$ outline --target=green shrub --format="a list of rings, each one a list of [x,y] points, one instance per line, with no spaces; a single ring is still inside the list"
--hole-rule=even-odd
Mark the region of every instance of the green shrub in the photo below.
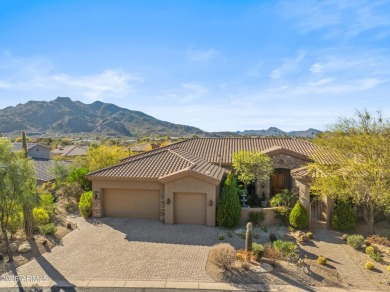
[[[367,255],[369,255],[371,259],[375,260],[377,262],[382,262],[383,260],[383,258],[382,258],[380,253],[378,252],[372,252]]]
[[[365,241],[363,236],[362,235],[354,234],[356,235],[352,235],[348,236],[347,240],[347,244],[351,246],[355,249],[357,249],[361,248]]]
[[[74,183],[80,185],[81,188],[85,191],[91,191],[92,189],[92,182],[86,178],[86,176],[89,172],[89,170],[88,169],[84,167],[79,167],[81,168],[75,168],[70,171],[68,175],[67,180],[70,183]]]
[[[55,209],[56,209],[54,202],[54,198],[52,194],[50,193],[44,193],[39,195],[39,206],[43,208],[47,211],[49,216],[51,219],[52,220],[55,213]]]
[[[265,213],[262,211],[256,212],[252,211],[248,213],[249,221],[250,222],[255,225],[259,224],[260,222],[264,221],[265,217]]]
[[[343,203],[339,203],[336,207],[333,213],[332,214],[331,224],[333,228],[337,230],[342,231],[354,230],[356,226],[356,216],[353,209],[352,208],[349,204]]]
[[[14,212],[10,217],[8,221],[8,224],[7,229],[12,237],[18,230],[23,228],[24,227],[23,218],[23,213],[21,212]]]
[[[289,218],[291,211],[292,210],[286,207],[277,207],[274,209],[275,213],[275,218],[280,219],[283,226],[284,225],[288,225],[289,221]]]
[[[293,242],[280,240],[277,240],[273,242],[273,247],[277,249],[282,257],[286,259],[293,260],[297,260],[299,257],[298,253],[298,249],[297,245]]]
[[[218,235],[218,240],[224,240],[224,236],[221,234]]]
[[[50,218],[48,213],[44,208],[38,207],[40,208],[34,208],[33,211],[33,221],[35,226],[41,226],[46,224],[50,222]]]
[[[217,214],[217,221],[218,225],[228,228],[231,228],[237,225],[240,219],[241,213],[241,208],[239,198],[237,194],[235,182],[233,172],[230,172],[225,182],[220,200],[218,205]]]
[[[85,192],[81,195],[79,204],[78,206],[81,213],[84,218],[91,217],[92,215],[92,205],[93,195],[92,191],[88,191],[90,192]]]
[[[252,252],[255,258],[255,260],[259,262],[263,256],[264,254],[265,248],[262,244],[254,243],[252,245]]]
[[[291,212],[289,218],[290,224],[294,227],[299,229],[303,229],[307,227],[309,222],[309,218],[307,210],[306,210],[300,202],[298,200]]]
[[[324,265],[326,264],[326,258],[323,256],[319,256],[317,260],[319,264]]]
[[[366,246],[365,252],[366,254],[375,253],[375,248],[372,246],[368,246],[367,248]]]
[[[44,225],[43,225],[39,227],[39,232],[42,234],[46,235],[50,234],[54,234],[57,230],[57,229],[54,223],[49,223]]]
[[[374,264],[370,262],[366,262],[365,267],[366,269],[373,270],[374,268]]]
[[[290,190],[286,189],[285,188],[282,192],[275,195],[271,198],[270,203],[271,207],[281,207],[292,208],[296,203],[298,199],[298,195],[294,192]]]

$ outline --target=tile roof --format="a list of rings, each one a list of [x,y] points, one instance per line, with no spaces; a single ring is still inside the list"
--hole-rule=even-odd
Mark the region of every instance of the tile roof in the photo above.
[[[12,143],[13,145],[13,149],[14,151],[18,151],[22,150],[23,146],[24,145],[20,142],[16,142]],[[34,147],[38,145],[40,145],[41,146],[49,149],[48,147],[37,143],[27,143],[27,149],[29,150]]]
[[[291,176],[295,179],[310,178],[309,168],[306,166],[292,170],[291,171]]]
[[[38,181],[44,182],[52,180],[56,178],[56,176],[50,173],[50,169],[53,165],[54,160],[34,159],[33,160],[34,164],[36,173],[36,177]],[[69,162],[61,161],[59,162],[62,163],[69,164]]]
[[[57,149],[52,151],[52,155],[59,155],[68,157],[73,156],[85,156],[87,153],[88,152],[88,148],[87,147],[83,147],[71,145],[72,146],[68,146]]]
[[[135,156],[131,161],[124,162],[118,165],[99,170],[89,174],[88,177],[114,177],[125,178],[130,177],[135,178],[162,179],[168,176],[184,172],[190,172],[220,181],[227,170],[193,155],[184,149],[180,148],[171,149],[166,148],[160,151],[154,151]]]
[[[304,140],[293,138],[195,138],[176,143],[154,150],[148,153],[157,153],[166,149],[173,149],[180,148],[184,149],[191,154],[204,160],[213,163],[220,164],[218,163],[228,164],[232,164],[232,153],[240,150],[251,151],[261,151],[265,153],[283,149],[291,153],[295,153],[302,157],[309,159],[311,154],[320,149],[319,147],[314,144]],[[134,159],[138,159],[147,154],[145,153],[126,158],[122,161],[130,161]]]

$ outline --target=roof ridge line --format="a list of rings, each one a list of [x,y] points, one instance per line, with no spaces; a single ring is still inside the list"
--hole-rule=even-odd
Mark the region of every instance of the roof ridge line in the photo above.
[[[176,147],[178,148],[171,149],[167,149],[168,151],[185,160],[191,163],[191,166],[188,168],[192,170],[197,164],[189,159],[178,153],[173,150],[176,149],[181,149],[188,153],[186,150],[180,147]]]

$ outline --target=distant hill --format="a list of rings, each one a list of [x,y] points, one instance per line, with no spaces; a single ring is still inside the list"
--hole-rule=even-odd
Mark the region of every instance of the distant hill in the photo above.
[[[19,104],[14,107],[8,107],[0,110],[0,132],[6,135],[19,135],[21,130],[25,130],[29,135],[50,136],[61,136],[83,134],[93,134],[109,136],[131,136],[140,137],[156,135],[183,137],[196,135],[201,137],[260,136],[274,136],[281,137],[285,136],[296,137],[312,138],[321,131],[314,129],[309,129],[305,131],[299,131],[285,132],[277,128],[272,127],[267,130],[247,130],[240,132],[206,132],[194,127],[166,122],[155,118],[139,111],[135,111],[119,107],[113,104],[105,103],[98,101],[88,105],[78,101],[73,101],[67,97],[58,97],[57,99],[48,102],[44,101],[30,101],[24,104]]]
[[[250,136],[254,135],[259,136],[271,136],[282,137],[284,136],[293,137],[314,138],[317,134],[321,133],[321,131],[316,129],[310,128],[308,130],[302,131],[294,131],[286,132],[279,129],[275,127],[270,127],[269,129],[265,130],[247,130],[240,132],[235,132],[238,134],[242,136]]]
[[[278,128],[274,127],[270,127],[269,129],[265,130],[249,130],[233,132],[213,132],[212,134],[215,136],[220,137],[233,136],[237,137],[242,136],[263,136],[286,137],[295,137],[310,138],[314,138],[317,134],[322,133],[320,130],[309,128],[308,130],[302,131],[293,131],[287,132],[283,131]]]
[[[44,101],[30,101],[24,104],[19,104],[14,107],[8,107],[0,110],[0,132],[10,135],[15,134],[20,134],[20,130],[26,130],[29,134],[44,135],[62,135],[90,133],[119,136],[142,136],[159,135],[182,136],[194,135],[203,136],[205,132],[197,128],[189,126],[170,123],[156,119],[148,115],[138,111],[134,111],[119,107],[115,105],[97,101],[91,104],[87,104],[77,101],[73,101],[67,97],[58,97],[57,99],[48,102]]]

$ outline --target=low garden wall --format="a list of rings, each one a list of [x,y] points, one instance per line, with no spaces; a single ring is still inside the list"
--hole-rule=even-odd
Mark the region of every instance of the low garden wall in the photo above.
[[[265,213],[265,219],[259,224],[262,226],[266,226],[277,225],[281,223],[279,219],[275,218],[275,208],[241,208],[241,212],[240,225],[244,225],[248,222],[249,218],[249,212],[259,212],[261,211]]]

